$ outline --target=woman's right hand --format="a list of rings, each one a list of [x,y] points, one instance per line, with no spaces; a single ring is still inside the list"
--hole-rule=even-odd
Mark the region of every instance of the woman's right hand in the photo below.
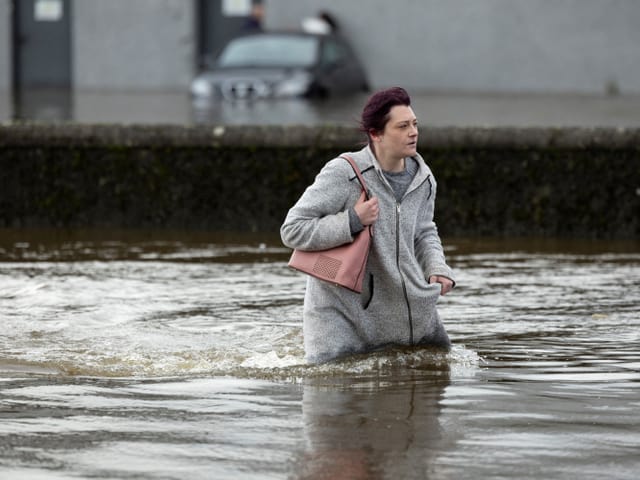
[[[359,218],[361,222],[364,226],[370,225],[377,221],[379,214],[379,206],[377,197],[373,197],[368,200],[361,203],[356,204],[354,207],[355,211]]]

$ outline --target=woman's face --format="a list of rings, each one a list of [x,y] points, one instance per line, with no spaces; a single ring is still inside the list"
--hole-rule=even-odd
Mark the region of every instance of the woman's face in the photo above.
[[[373,136],[376,141],[375,146],[377,152],[386,157],[395,158],[402,158],[416,155],[417,151],[418,130],[417,119],[411,107],[403,105],[397,105],[392,107],[389,113],[389,120],[386,124],[382,133]]]

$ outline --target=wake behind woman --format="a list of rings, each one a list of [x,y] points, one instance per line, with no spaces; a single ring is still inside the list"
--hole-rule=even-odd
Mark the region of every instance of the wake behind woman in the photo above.
[[[286,246],[303,250],[323,250],[350,242],[367,225],[373,225],[374,233],[361,295],[346,289],[308,276],[303,310],[305,355],[309,363],[321,363],[348,355],[367,352],[393,346],[427,345],[449,349],[451,344],[436,307],[439,296],[448,293],[454,286],[453,274],[446,262],[434,219],[436,181],[431,171],[417,151],[418,121],[411,107],[410,97],[404,89],[395,87],[376,92],[369,99],[362,112],[361,129],[367,135],[368,145],[359,151],[346,153],[358,164],[370,192],[370,200],[356,205],[361,192],[361,187],[349,163],[340,157],[330,160],[290,210],[281,228],[281,239]]]

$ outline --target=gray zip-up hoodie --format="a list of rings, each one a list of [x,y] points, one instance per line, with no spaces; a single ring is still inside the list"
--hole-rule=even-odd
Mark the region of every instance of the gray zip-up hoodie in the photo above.
[[[373,239],[361,295],[309,276],[307,282],[303,313],[304,344],[307,362],[320,363],[349,354],[366,352],[387,346],[425,344],[449,348],[450,341],[437,312],[436,306],[440,293],[440,284],[428,284],[428,278],[435,274],[453,279],[453,273],[446,263],[441,242],[433,219],[436,190],[435,178],[421,156],[416,156],[419,168],[401,201],[397,201],[372,150],[368,146],[357,152],[348,153],[359,166],[371,195],[379,198],[380,215],[373,227]],[[281,239],[286,246],[303,250],[322,250],[352,241],[348,211],[357,201],[362,189],[352,168],[343,158],[335,158],[327,163],[289,212],[281,228]]]

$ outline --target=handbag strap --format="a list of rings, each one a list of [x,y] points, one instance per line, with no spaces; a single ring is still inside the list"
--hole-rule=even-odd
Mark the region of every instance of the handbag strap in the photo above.
[[[369,200],[370,198],[369,192],[367,188],[366,183],[362,175],[360,170],[354,160],[350,156],[346,155],[340,155],[340,157],[349,162],[355,173],[358,179],[365,194],[366,199]]]

